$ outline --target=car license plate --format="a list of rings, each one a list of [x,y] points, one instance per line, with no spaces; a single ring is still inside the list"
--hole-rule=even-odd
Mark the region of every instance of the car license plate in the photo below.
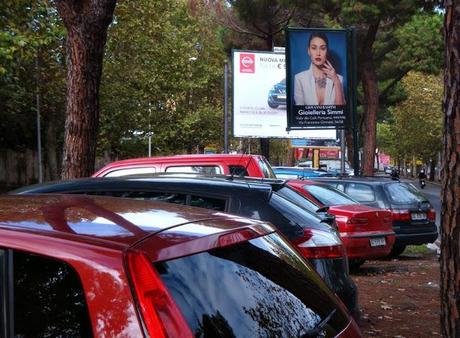
[[[426,213],[421,212],[419,213],[411,213],[411,219],[414,220],[426,220]]]
[[[374,238],[370,239],[370,245],[371,247],[384,246],[386,245],[386,241],[384,237],[380,238]]]
[[[277,98],[280,99],[286,99],[286,95],[278,95]]]

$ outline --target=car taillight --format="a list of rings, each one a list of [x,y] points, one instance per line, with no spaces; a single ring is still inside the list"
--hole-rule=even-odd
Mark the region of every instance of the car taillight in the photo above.
[[[352,217],[347,220],[347,225],[352,225],[350,224],[359,225],[367,225],[369,221],[367,218],[363,217]]]
[[[392,215],[393,221],[410,221],[411,219],[410,213],[409,210],[401,209],[393,209],[395,210],[390,210],[392,211]]]
[[[302,237],[295,240],[293,242],[302,256],[308,259],[333,258],[339,258],[346,255],[344,246],[340,238],[336,235],[332,233],[314,229],[304,229],[304,233]]]
[[[433,221],[437,220],[436,219],[436,213],[434,209],[430,209],[427,213],[427,216],[428,220]]]
[[[150,337],[184,337],[191,338],[193,335],[182,314],[176,305],[168,291],[162,282],[159,276],[146,256],[142,254],[129,252],[127,256],[128,265],[133,284],[146,329]]]

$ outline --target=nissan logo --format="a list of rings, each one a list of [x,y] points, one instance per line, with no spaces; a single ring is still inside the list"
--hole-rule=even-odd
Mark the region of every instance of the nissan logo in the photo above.
[[[246,56],[241,59],[241,62],[244,67],[248,67],[252,65],[253,63],[253,62],[252,58],[251,58],[247,56]]]

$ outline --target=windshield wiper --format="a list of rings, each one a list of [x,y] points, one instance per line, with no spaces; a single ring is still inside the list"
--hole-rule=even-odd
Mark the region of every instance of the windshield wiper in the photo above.
[[[330,320],[335,313],[337,309],[333,309],[328,315],[313,328],[309,330],[304,334],[299,337],[302,338],[316,338],[321,332],[321,331],[324,327]]]

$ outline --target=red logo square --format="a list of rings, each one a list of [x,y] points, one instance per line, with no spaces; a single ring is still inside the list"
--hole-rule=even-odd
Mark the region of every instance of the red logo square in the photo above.
[[[240,72],[243,73],[255,73],[255,55],[253,54],[240,54]]]

